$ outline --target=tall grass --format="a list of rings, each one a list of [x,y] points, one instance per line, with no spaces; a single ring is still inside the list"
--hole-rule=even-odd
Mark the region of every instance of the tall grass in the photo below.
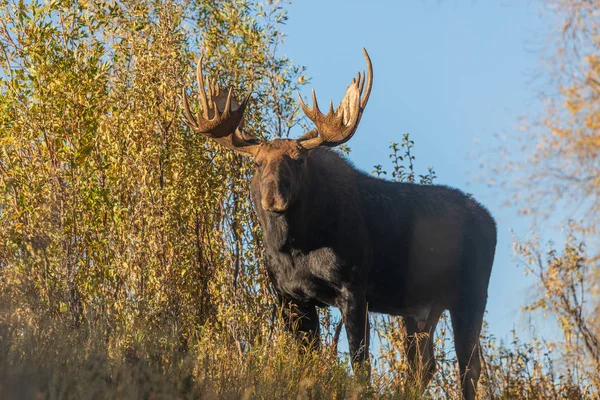
[[[137,339],[125,345],[116,337],[110,340],[96,330],[85,325],[75,328],[59,320],[41,320],[25,310],[9,310],[5,307],[0,315],[0,397],[6,399],[208,399],[357,398],[413,399],[420,398],[460,398],[457,364],[452,354],[448,326],[439,329],[436,349],[439,369],[424,394],[406,381],[407,364],[400,345],[398,351],[391,351],[395,342],[372,355],[373,371],[370,380],[354,376],[349,367],[347,355],[338,356],[328,339],[319,351],[306,351],[278,324],[270,326],[262,321],[252,322],[263,326],[263,331],[255,343],[246,344],[243,353],[231,332],[225,335],[222,329],[205,326],[195,342],[184,349],[171,328],[134,332]],[[485,332],[481,338],[484,363],[479,389],[479,398],[510,399],[518,398],[539,399],[585,399],[598,397],[598,390],[590,376],[581,371],[577,374],[567,365],[560,365],[554,354],[555,346],[537,341],[530,344],[521,342],[515,334],[511,343],[499,343]],[[388,327],[387,337],[396,334],[400,340],[402,328]]]

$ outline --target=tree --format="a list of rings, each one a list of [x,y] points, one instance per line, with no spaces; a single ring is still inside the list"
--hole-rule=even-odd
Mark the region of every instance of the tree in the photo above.
[[[521,141],[525,156],[522,160],[509,162],[504,168],[509,174],[508,184],[514,188],[514,200],[524,214],[534,214],[546,217],[557,215],[556,211],[567,212],[568,220],[561,223],[567,228],[564,246],[558,247],[552,243],[545,245],[539,233],[527,240],[515,239],[516,254],[526,267],[526,271],[536,277],[538,291],[536,299],[524,308],[527,312],[538,311],[554,316],[563,333],[562,354],[569,361],[564,364],[586,376],[598,387],[597,375],[600,370],[599,348],[600,336],[598,313],[600,309],[600,277],[598,266],[600,259],[597,247],[600,222],[600,22],[597,11],[600,6],[598,1],[556,0],[549,3],[546,10],[558,23],[549,57],[552,77],[550,89],[543,99],[546,108],[534,125],[525,127]]]
[[[584,231],[596,232],[600,224],[600,122],[600,23],[597,13],[599,1],[555,0],[548,4],[546,12],[557,21],[556,33],[552,38],[547,65],[551,66],[551,85],[542,99],[547,108],[533,126],[526,125],[521,139],[525,156],[522,160],[512,160],[505,168],[519,178],[507,181],[514,189],[514,199],[524,213],[538,213],[546,216],[562,207],[582,219],[580,229]]]
[[[183,85],[193,74],[196,56],[204,50],[211,71],[220,71],[222,83],[236,87],[237,93],[254,93],[247,123],[249,129],[268,136],[281,135],[298,121],[291,93],[298,87],[303,69],[276,53],[283,36],[279,29],[286,16],[281,2],[235,1],[88,1],[63,0],[48,2],[3,2],[0,6],[0,70],[0,287],[4,304],[28,310],[36,319],[56,318],[104,332],[108,341],[131,344],[151,326],[160,331],[174,329],[183,347],[209,323],[229,331],[243,310],[263,319],[271,314],[268,285],[262,267],[260,237],[248,200],[248,187],[252,166],[247,161],[216,148],[199,135],[194,135],[180,120],[180,96]],[[251,343],[259,324],[235,339],[239,343]]]

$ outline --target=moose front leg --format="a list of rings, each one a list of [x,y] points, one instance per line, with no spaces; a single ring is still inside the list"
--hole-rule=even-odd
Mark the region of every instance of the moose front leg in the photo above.
[[[361,370],[366,373],[367,380],[370,374],[370,366],[368,365],[369,353],[369,342],[370,330],[366,298],[364,290],[360,289],[344,289],[339,299],[338,303],[346,330],[347,334],[352,365],[355,372]]]
[[[320,347],[320,328],[319,319],[316,307],[313,305],[299,304],[289,301],[283,300],[283,318],[288,329],[293,332],[304,348],[317,349]]]

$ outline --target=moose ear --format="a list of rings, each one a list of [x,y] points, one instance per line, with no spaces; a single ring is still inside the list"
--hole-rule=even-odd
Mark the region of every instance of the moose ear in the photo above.
[[[235,146],[244,147],[254,145],[259,145],[261,141],[246,131],[238,127],[235,132],[232,138],[232,142]]]
[[[317,129],[313,129],[303,134],[301,137],[296,140],[298,141],[304,141],[308,140],[313,139],[319,136],[318,130]]]

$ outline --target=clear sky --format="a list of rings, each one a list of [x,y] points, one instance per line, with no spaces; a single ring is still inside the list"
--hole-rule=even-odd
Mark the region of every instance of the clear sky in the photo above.
[[[356,71],[366,69],[361,47],[367,48],[374,64],[374,87],[359,129],[348,145],[352,150],[350,157],[358,168],[370,172],[377,163],[389,167],[388,148],[391,141],[400,142],[402,133],[409,133],[414,141],[417,172],[424,173],[429,165],[435,168],[438,183],[456,187],[468,192],[490,209],[498,224],[499,239],[490,287],[486,318],[495,337],[508,339],[510,329],[526,332],[527,324],[519,308],[526,302],[531,282],[513,262],[511,229],[521,236],[528,232],[529,221],[518,215],[515,209],[502,206],[505,199],[499,189],[475,180],[489,170],[481,165],[481,155],[490,153],[499,143],[495,135],[516,132],[520,117],[534,114],[540,110],[537,94],[540,87],[535,78],[542,69],[541,58],[548,38],[550,22],[541,15],[539,2],[519,0],[433,0],[411,1],[297,0],[289,8],[289,20],[284,30],[288,35],[281,51],[298,64],[308,66],[307,74],[312,80],[302,92],[306,99],[314,86],[321,104],[326,105],[330,97],[337,105]]]

